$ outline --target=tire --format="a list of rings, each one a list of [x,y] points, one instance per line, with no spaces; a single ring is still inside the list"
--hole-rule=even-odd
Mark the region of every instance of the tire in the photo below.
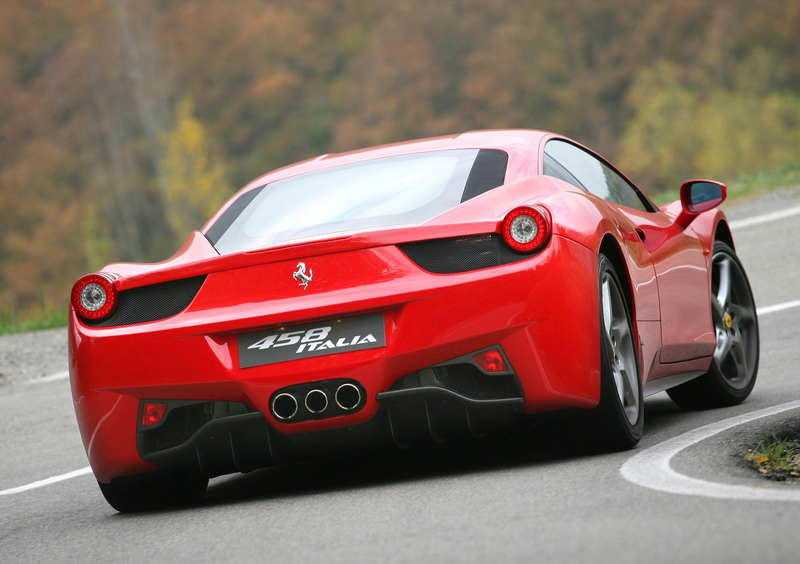
[[[756,382],[759,360],[759,332],[755,304],[750,285],[741,263],[732,248],[723,242],[715,241],[712,258],[712,318],[717,339],[717,346],[708,372],[697,378],[668,390],[669,397],[681,407],[687,409],[698,409],[731,406],[741,403],[749,396]]]
[[[629,306],[626,302],[619,277],[610,260],[601,252],[598,262],[598,273],[600,304],[601,388],[601,398],[599,404],[590,414],[595,446],[606,451],[629,450],[639,442],[643,429],[643,395],[638,355]]]
[[[208,479],[196,473],[188,474],[159,472],[155,473],[123,477],[114,479],[108,484],[98,482],[101,491],[107,502],[116,510],[122,513],[145,511],[165,507],[186,505],[198,502],[204,496],[208,483]]]

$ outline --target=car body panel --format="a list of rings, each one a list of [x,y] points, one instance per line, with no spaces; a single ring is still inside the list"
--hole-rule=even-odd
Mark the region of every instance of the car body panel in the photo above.
[[[354,425],[367,421],[379,407],[374,397],[403,375],[497,343],[504,348],[525,389],[524,411],[531,413],[567,407],[591,408],[599,400],[599,321],[593,318],[576,329],[572,320],[599,307],[596,291],[596,256],[587,248],[555,235],[544,253],[526,261],[459,275],[432,275],[418,268],[394,246],[307,258],[320,275],[320,284],[304,292],[290,276],[296,264],[293,260],[213,273],[187,310],[172,318],[141,325],[94,329],[85,326],[73,312],[69,326],[73,336],[71,369],[75,405],[90,461],[101,482],[118,475],[116,470],[105,469],[107,449],[127,452],[126,464],[112,467],[145,472],[145,466],[136,468],[135,432],[123,439],[117,427],[108,423],[109,414],[135,425],[138,401],[150,398],[213,399],[244,402],[265,414],[270,425],[281,433],[302,433],[343,425]],[[379,311],[385,315],[387,347],[239,369],[236,336],[242,332]],[[364,385],[369,395],[365,408],[352,416],[291,424],[282,423],[269,413],[269,399],[274,391],[286,385],[319,380],[322,373],[327,378],[353,377]],[[273,299],[276,289],[262,288],[241,304],[236,287],[257,288],[262,281],[282,278],[293,298]],[[348,287],[336,280],[336,273],[353,276],[360,272],[358,287]],[[109,394],[124,398],[109,412]],[[430,320],[447,319],[446,332]]]
[[[710,273],[707,253],[722,215],[717,209],[699,215],[691,230],[675,234],[672,208],[637,215],[559,180],[541,175],[541,149],[552,134],[534,131],[475,132],[319,158],[275,171],[250,183],[240,193],[292,175],[371,158],[457,148],[500,149],[509,155],[504,185],[477,196],[420,225],[336,233],[220,256],[203,234],[236,198],[235,196],[169,260],[151,265],[116,263],[104,268],[121,291],[202,275],[206,280],[187,308],[172,317],[146,323],[113,327],[90,327],[70,310],[70,377],[79,426],[93,471],[100,482],[156,469],[137,453],[136,434],[140,403],[144,400],[175,399],[241,402],[263,414],[270,428],[285,437],[366,424],[382,408],[376,396],[407,375],[488,347],[499,346],[509,360],[523,391],[522,412],[527,415],[566,408],[593,409],[600,399],[600,337],[597,256],[603,243],[615,245],[625,265],[624,278],[629,285],[643,381],[708,368],[713,347],[708,350]],[[552,216],[552,236],[543,251],[517,262],[451,274],[435,274],[420,267],[399,248],[406,243],[498,233],[508,211],[521,205],[543,205]],[[383,314],[386,346],[240,369],[237,335],[373,313]],[[364,408],[348,415],[291,423],[281,421],[270,412],[272,394],[286,386],[338,378],[354,379],[366,389]],[[293,277],[301,261],[314,275],[306,288]],[[647,232],[644,243],[635,229]]]
[[[714,353],[716,338],[711,321],[710,292],[710,265],[708,237],[705,246],[693,228],[682,229],[674,223],[680,211],[680,202],[659,210],[639,188],[611,163],[592,150],[564,137],[550,134],[541,137],[539,150],[540,172],[546,143],[553,139],[568,140],[604,162],[626,180],[650,203],[655,212],[643,211],[605,201],[591,194],[584,192],[599,208],[606,207],[614,212],[611,220],[616,226],[620,241],[625,240],[626,252],[627,264],[634,287],[634,303],[640,297],[637,270],[649,262],[641,256],[649,255],[658,283],[658,312],[653,308],[643,308],[635,303],[635,318],[641,320],[660,319],[662,328],[659,362],[673,363],[707,357]],[[725,216],[718,209],[701,215],[704,220],[693,225],[703,233],[710,233],[708,218]],[[703,281],[707,282],[708,291],[704,291]],[[651,273],[650,269],[645,266],[645,273]],[[566,183],[557,181],[566,187]]]

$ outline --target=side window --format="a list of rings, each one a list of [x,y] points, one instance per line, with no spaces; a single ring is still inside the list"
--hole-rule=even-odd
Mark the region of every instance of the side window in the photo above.
[[[545,147],[545,156],[553,160],[571,174],[586,190],[607,201],[643,211],[654,211],[630,184],[615,171],[603,162],[592,155],[572,144],[561,140],[550,140]]]
[[[556,161],[545,152],[543,164],[543,174],[549,176],[559,179],[575,186],[586,191],[586,188],[573,176]]]

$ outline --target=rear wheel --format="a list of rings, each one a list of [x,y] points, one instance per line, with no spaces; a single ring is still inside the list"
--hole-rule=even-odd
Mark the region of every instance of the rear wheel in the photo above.
[[[759,334],[755,304],[749,282],[740,261],[731,247],[718,240],[714,246],[712,261],[712,280],[711,293],[712,317],[717,343],[712,362],[708,372],[702,376],[667,391],[673,401],[683,408],[692,409],[729,406],[742,402],[751,392],[756,380],[759,358]]]
[[[98,482],[100,489],[108,503],[119,512],[134,512],[179,505],[185,505],[199,501],[205,493],[208,483],[208,479],[196,473],[176,473],[158,472],[149,474],[129,476],[114,479],[108,484]]]
[[[590,413],[596,445],[606,450],[624,450],[635,446],[641,438],[643,427],[643,397],[637,349],[635,343],[630,311],[625,299],[620,280],[610,260],[600,253],[598,267],[600,300],[601,364],[601,399],[599,405]]]

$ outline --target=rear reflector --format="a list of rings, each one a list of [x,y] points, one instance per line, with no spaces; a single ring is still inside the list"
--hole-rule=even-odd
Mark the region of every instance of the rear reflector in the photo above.
[[[142,414],[142,421],[141,423],[142,427],[147,427],[155,425],[161,422],[165,414],[167,407],[167,403],[146,402],[143,407]]]
[[[494,373],[507,372],[509,369],[502,355],[498,349],[489,349],[491,350],[484,351],[473,356],[473,360],[485,371]]]

